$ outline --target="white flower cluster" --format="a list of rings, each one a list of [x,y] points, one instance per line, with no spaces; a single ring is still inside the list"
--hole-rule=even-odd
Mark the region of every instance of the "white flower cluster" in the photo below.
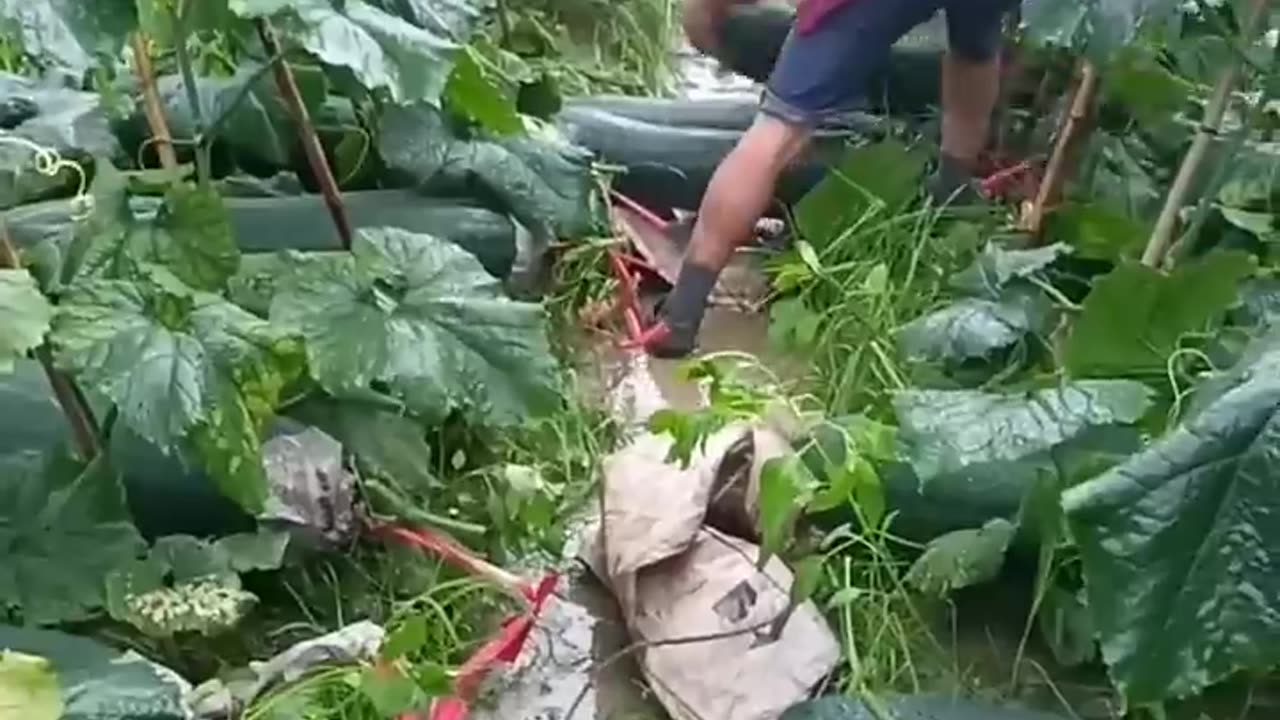
[[[178,632],[196,632],[207,634],[234,626],[256,602],[256,597],[250,593],[227,585],[216,578],[207,578],[169,588],[160,589],[130,597],[126,600],[130,621],[142,631],[153,635],[168,636]]]

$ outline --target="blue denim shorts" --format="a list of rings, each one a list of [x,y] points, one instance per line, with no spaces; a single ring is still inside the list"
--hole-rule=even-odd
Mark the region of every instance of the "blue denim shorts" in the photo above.
[[[1001,47],[1003,16],[1017,6],[1020,0],[850,0],[830,13],[811,33],[802,34],[793,29],[786,41],[764,92],[760,111],[789,123],[811,127],[840,120],[856,110],[867,94],[870,79],[888,63],[892,46],[914,28],[930,20],[938,11],[945,11],[950,51],[967,60],[982,61],[994,57]]]

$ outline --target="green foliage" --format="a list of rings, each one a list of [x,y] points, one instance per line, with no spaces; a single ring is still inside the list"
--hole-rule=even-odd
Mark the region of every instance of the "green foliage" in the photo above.
[[[123,47],[125,36],[136,22],[134,0],[106,0],[84,3],[79,0],[1,0],[0,17],[16,28],[24,55],[37,67],[64,72],[80,79],[95,63],[95,56],[99,51],[113,54]]]
[[[1075,324],[1066,350],[1065,365],[1075,377],[1160,376],[1166,374],[1170,356],[1181,347],[1184,337],[1208,330],[1235,300],[1237,285],[1254,270],[1251,258],[1240,253],[1222,252],[1178,268],[1169,274],[1132,262],[1124,263],[1096,282],[1085,301],[1082,315]]]
[[[904,578],[909,585],[924,593],[937,596],[945,596],[953,591],[988,582],[998,575],[1003,565],[1005,554],[1015,534],[1016,526],[1003,518],[994,518],[981,528],[956,530],[933,539],[912,566]]]
[[[496,195],[510,213],[526,227],[552,237],[579,237],[589,234],[597,223],[596,186],[590,171],[591,154],[554,136],[550,130],[540,136],[466,140],[458,139],[442,114],[430,107],[420,106],[387,109],[382,118],[378,149],[389,167],[405,174],[421,185],[440,190],[464,188],[476,182]]]
[[[64,706],[56,673],[47,659],[9,650],[0,651],[0,717],[13,718],[29,718],[33,720],[59,720],[63,715]]]
[[[949,285],[968,295],[939,310],[911,321],[898,330],[898,342],[908,359],[929,361],[958,361],[987,357],[995,351],[1012,345],[1031,333],[1043,333],[1051,317],[1051,302],[1036,284],[1045,285],[1042,271],[1068,250],[1059,244],[1031,250],[1006,250],[990,242],[972,265],[953,276]]]
[[[164,172],[121,173],[105,161],[100,163],[91,191],[92,211],[85,217],[78,220],[61,275],[64,282],[70,283],[84,277],[127,278],[142,262],[163,266],[181,281],[198,290],[220,291],[239,268],[240,254],[221,197],[213,190],[179,179],[170,183],[163,203],[153,218],[139,217],[131,208],[129,202],[130,182],[167,181],[172,177]]]
[[[1280,386],[1274,373],[1263,373],[1229,391],[1191,419],[1121,465],[1093,480],[1068,491],[1062,500],[1083,557],[1090,608],[1113,679],[1131,703],[1146,703],[1193,694],[1241,669],[1274,666],[1277,662],[1277,567],[1280,538],[1268,518],[1276,512],[1276,459],[1280,454]]]
[[[1021,392],[997,393],[967,390],[906,390],[895,399],[901,435],[910,463],[923,481],[979,464],[1022,460],[1053,449],[1092,428],[1137,423],[1151,406],[1150,391],[1140,383],[1122,380],[1091,380],[1068,383],[1058,387]]]
[[[838,234],[885,209],[895,211],[916,196],[928,156],[924,150],[890,140],[874,143],[851,149],[823,180],[799,202],[795,209],[795,219],[800,235],[817,249],[824,249],[835,241]]]
[[[476,416],[492,422],[512,424],[553,407],[558,399],[558,378],[545,333],[545,316],[540,306],[509,300],[471,255],[453,245],[428,236],[387,228],[360,231],[350,257],[322,258],[302,265],[271,304],[271,322],[297,331],[304,338],[311,375],[330,392],[340,394],[367,389],[374,382],[385,383],[411,407],[425,417],[440,418],[463,406],[476,411]]]
[[[113,618],[130,624],[149,636],[166,637],[179,633],[217,634],[234,626],[256,602],[256,598],[240,588],[239,572],[279,569],[283,561],[289,536],[278,533],[262,533],[253,535],[233,535],[211,543],[187,536],[171,536],[158,539],[147,556],[116,568],[106,579],[106,607]]]
[[[1063,3],[1052,0],[1028,0],[1023,7],[1023,18],[1028,33],[1032,39],[1049,45],[1084,50],[1096,58],[1105,60],[1134,40],[1144,28],[1170,21],[1180,10],[1181,3],[1174,0],[1084,0],[1080,2]]]
[[[735,422],[759,419],[777,393],[776,387],[762,386],[752,380],[750,373],[760,367],[737,357],[721,357],[711,356],[684,364],[681,370],[682,377],[685,381],[703,384],[708,400],[706,406],[689,412],[667,409],[658,410],[649,418],[648,427],[651,432],[669,435],[673,441],[668,460],[689,467],[694,453],[704,451],[709,438],[722,429]]]
[[[14,360],[22,356],[42,343],[53,316],[53,308],[40,291],[30,273],[22,269],[0,269],[0,374],[12,372]]]
[[[437,106],[446,87],[460,43],[467,40],[479,15],[479,6],[456,4],[449,9],[457,11],[439,17],[432,27],[420,26],[362,0],[348,0],[338,3],[331,0],[229,0],[232,11],[241,18],[276,17],[278,27],[288,39],[328,65],[349,70],[364,87],[371,91],[385,91],[394,102],[423,102]]]
[[[17,613],[28,624],[48,624],[87,619],[105,603],[105,580],[111,571],[134,558],[144,545],[130,519],[119,478],[104,461],[84,466],[66,460],[52,459],[42,468],[34,455],[5,458],[0,464],[0,544],[6,551],[6,561],[0,569],[0,606]]]

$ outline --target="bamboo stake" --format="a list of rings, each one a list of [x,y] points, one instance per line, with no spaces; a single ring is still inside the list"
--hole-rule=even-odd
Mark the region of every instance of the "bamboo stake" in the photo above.
[[[1240,55],[1232,57],[1215,84],[1201,124],[1170,189],[1142,257],[1142,263],[1152,268],[1163,265],[1174,239],[1180,211],[1187,201],[1198,173],[1208,156],[1209,150],[1220,132],[1226,112],[1229,107],[1232,93],[1240,78],[1243,62]],[[1270,0],[1251,0],[1248,13],[1242,25],[1241,38],[1251,40],[1259,29],[1270,5]]]
[[[1062,124],[1043,178],[1036,197],[1023,219],[1022,227],[1036,237],[1041,233],[1047,210],[1059,197],[1064,186],[1071,158],[1081,136],[1098,91],[1099,77],[1096,67],[1090,61],[1082,61],[1080,77],[1075,89],[1070,109]]]
[[[87,403],[72,379],[55,368],[50,347],[47,342],[37,347],[34,354],[44,370],[57,401],[67,419],[72,432],[72,439],[83,460],[88,463],[101,454],[101,443],[96,421]],[[0,218],[0,268],[11,269],[21,269],[20,260],[11,240],[6,223]]]
[[[141,85],[145,115],[161,167],[165,169],[173,169],[179,166],[172,138],[157,87],[154,69],[149,52],[149,44],[145,35],[141,32],[136,32],[130,38],[133,51],[135,73]]]
[[[344,250],[350,250],[352,246],[352,229],[336,180],[296,83],[296,79],[287,61],[282,60],[273,66],[274,75],[281,94],[297,126],[304,151],[313,174],[319,185],[330,214],[336,227]],[[272,28],[266,19],[259,19],[255,21],[259,36],[268,55],[274,57],[281,54],[279,43]]]

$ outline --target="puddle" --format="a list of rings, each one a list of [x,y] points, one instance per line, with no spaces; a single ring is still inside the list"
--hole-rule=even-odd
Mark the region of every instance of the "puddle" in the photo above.
[[[580,365],[584,370],[587,389],[591,396],[602,399],[619,419],[632,426],[642,425],[653,412],[665,408],[692,410],[704,405],[703,393],[696,384],[682,379],[682,367],[688,361],[656,359],[641,353],[624,351],[606,343],[589,348],[583,355]],[[711,307],[705,317],[699,342],[701,355],[729,352],[745,353],[754,357],[770,372],[785,382],[802,376],[802,367],[798,358],[789,357],[771,346],[768,339],[768,319],[766,315],[727,308]]]
[[[512,670],[494,684],[472,714],[476,720],[665,720],[666,715],[644,686],[634,659],[617,655],[630,643],[612,597],[589,573],[581,572],[569,579],[567,591],[549,600],[538,626]]]

